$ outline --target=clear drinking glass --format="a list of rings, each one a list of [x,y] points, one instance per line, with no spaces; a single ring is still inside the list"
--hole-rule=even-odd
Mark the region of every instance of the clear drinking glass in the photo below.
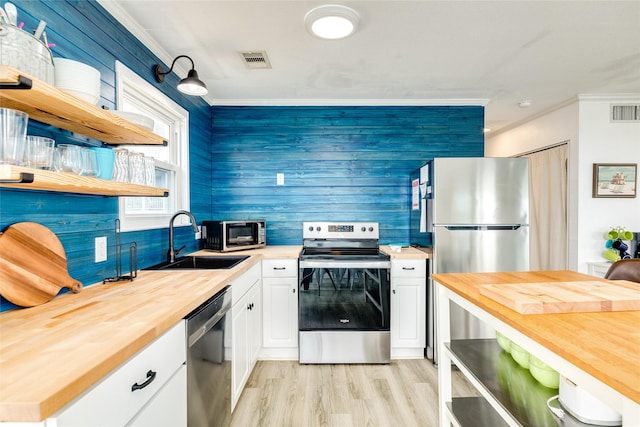
[[[129,182],[133,184],[145,185],[144,157],[143,153],[135,152],[129,152]]]
[[[51,170],[55,172],[62,172],[64,171],[62,165],[61,155],[61,151],[59,147],[54,147],[52,155],[52,163]]]
[[[155,187],[156,183],[155,176],[155,161],[153,157],[145,156],[144,159],[144,165],[145,185],[152,187]]]
[[[99,175],[100,171],[97,157],[96,152],[89,148],[84,148],[80,151],[82,151],[83,165],[83,170],[82,174],[86,176],[95,177]]]
[[[116,181],[123,182],[129,182],[129,154],[128,149],[118,148],[114,150],[115,156],[113,175],[112,179]]]
[[[83,165],[82,152],[81,147],[75,145],[65,144],[61,144],[57,147],[60,151],[60,163],[62,171],[76,174],[80,175],[83,171]]]
[[[24,165],[28,167],[42,169],[51,169],[55,141],[49,138],[38,136],[27,136],[26,141],[26,146],[24,158]]]
[[[6,164],[19,165],[23,162],[25,142],[28,120],[28,115],[23,112],[7,108],[0,108],[0,164]]]

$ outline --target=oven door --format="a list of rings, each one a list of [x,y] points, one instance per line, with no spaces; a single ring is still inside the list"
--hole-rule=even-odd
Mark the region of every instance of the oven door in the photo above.
[[[299,331],[306,331],[389,331],[390,307],[390,261],[357,262],[339,261],[310,261],[300,260],[299,321]]]

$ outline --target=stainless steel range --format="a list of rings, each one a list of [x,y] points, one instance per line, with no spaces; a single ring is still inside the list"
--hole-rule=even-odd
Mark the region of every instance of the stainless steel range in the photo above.
[[[303,222],[303,249],[300,260],[299,325],[299,363],[389,363],[390,359],[390,261],[389,256],[379,251],[379,223],[365,222]]]

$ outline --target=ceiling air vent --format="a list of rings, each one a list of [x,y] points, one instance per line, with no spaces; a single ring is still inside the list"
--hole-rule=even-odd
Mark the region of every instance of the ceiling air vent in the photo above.
[[[240,52],[242,58],[247,68],[254,69],[272,69],[271,65],[267,55],[265,51],[247,51],[245,52]]]
[[[640,121],[640,105],[632,104],[611,104],[611,122],[635,122]]]

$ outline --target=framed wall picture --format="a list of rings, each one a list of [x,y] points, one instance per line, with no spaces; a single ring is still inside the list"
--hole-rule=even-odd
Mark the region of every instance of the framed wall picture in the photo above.
[[[592,197],[597,198],[635,198],[637,193],[637,164],[620,164],[604,163],[602,164],[593,164],[593,192]]]

